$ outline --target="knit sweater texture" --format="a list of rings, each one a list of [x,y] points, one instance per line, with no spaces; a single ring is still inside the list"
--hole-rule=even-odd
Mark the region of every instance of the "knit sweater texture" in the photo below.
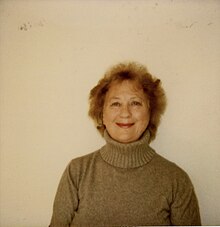
[[[175,164],[158,155],[148,144],[150,132],[146,131],[139,141],[127,144],[123,144],[113,141],[106,131],[104,137],[106,141],[106,145],[99,150],[84,156],[72,160],[67,167],[62,176],[55,198],[52,217],[50,225],[51,227],[100,226],[104,227],[117,226],[127,226],[184,225],[201,225],[198,203],[193,186],[187,174]]]

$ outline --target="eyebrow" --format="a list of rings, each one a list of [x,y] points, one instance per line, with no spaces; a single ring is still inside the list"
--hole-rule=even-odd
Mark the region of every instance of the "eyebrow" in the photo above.
[[[119,97],[114,96],[109,98],[111,99],[109,100],[114,99],[121,99]]]
[[[132,99],[142,99],[140,100],[144,101],[144,99],[140,97],[136,96],[129,98]],[[114,97],[110,97],[110,99],[108,100],[110,100],[114,99],[119,100],[120,98],[116,96],[112,96]]]

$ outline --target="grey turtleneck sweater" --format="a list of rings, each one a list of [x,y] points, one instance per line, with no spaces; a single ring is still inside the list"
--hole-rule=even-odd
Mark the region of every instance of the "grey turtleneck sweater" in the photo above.
[[[50,227],[99,226],[105,227],[112,226],[136,226],[159,225],[201,225],[200,217],[197,199],[191,182],[187,174],[175,164],[165,159],[159,155],[148,145],[149,137],[149,132],[145,133],[140,140],[129,144],[121,144],[111,139],[107,132],[105,132],[106,145],[97,151],[82,157],[72,160],[67,167],[61,179],[55,199],[53,213]]]

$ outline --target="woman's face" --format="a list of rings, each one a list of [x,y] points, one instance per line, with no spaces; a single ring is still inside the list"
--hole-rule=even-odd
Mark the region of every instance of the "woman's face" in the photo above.
[[[117,83],[113,83],[110,87],[106,95],[105,100],[103,112],[103,122],[108,132],[113,139],[119,142],[124,143],[129,143],[138,140],[148,126],[150,116],[149,115],[149,107],[147,98],[142,89],[139,89],[134,82],[127,80]]]

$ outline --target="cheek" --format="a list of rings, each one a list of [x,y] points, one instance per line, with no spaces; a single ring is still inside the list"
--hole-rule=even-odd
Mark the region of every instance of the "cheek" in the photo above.
[[[110,110],[106,109],[104,109],[103,114],[103,121],[104,125],[108,124],[107,125],[112,122],[115,118],[116,117],[116,113]]]
[[[141,110],[143,111],[133,111],[133,116],[137,117],[135,118],[140,120],[143,121],[144,121],[149,118],[149,111],[145,110]]]
[[[149,123],[150,116],[149,115],[149,111],[142,111],[144,112],[139,113],[141,112],[137,112],[136,115],[136,120],[137,118],[140,124],[140,127],[147,127]]]

